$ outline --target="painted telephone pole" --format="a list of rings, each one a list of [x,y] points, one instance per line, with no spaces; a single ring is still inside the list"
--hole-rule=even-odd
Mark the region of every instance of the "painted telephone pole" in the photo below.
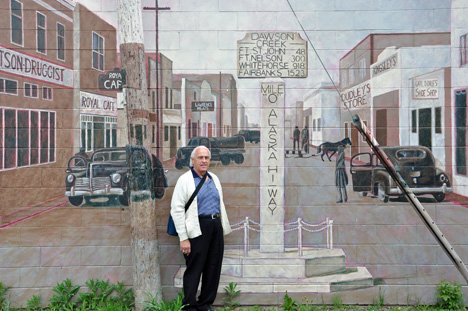
[[[126,83],[123,87],[127,120],[127,127],[129,145],[141,145],[151,151],[149,115],[146,74],[142,18],[141,0],[118,0],[118,19],[121,63],[122,69],[126,71]],[[133,194],[130,200],[131,234],[131,244],[133,263],[133,275],[136,310],[142,310],[143,306],[139,303],[147,300],[145,293],[161,298],[160,287],[161,289],[158,238],[156,228],[156,212],[154,199],[150,197],[145,199],[140,197],[138,200]]]

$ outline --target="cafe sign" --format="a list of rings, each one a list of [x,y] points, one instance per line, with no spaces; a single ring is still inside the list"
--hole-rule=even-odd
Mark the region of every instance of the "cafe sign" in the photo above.
[[[100,90],[105,91],[120,91],[122,90],[122,86],[125,81],[125,71],[121,71],[117,68],[116,68],[112,71],[110,71],[105,74],[99,75],[98,80],[98,85]]]
[[[116,98],[105,96],[100,95],[82,91],[80,93],[80,113],[83,114],[102,115],[109,116],[113,116],[117,117],[117,103]]]

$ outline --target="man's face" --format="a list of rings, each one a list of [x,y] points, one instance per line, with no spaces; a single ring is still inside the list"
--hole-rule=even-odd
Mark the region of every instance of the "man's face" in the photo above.
[[[203,148],[200,148],[196,150],[194,159],[192,157],[193,167],[195,171],[198,175],[203,176],[208,169],[209,167],[210,162],[209,153],[207,149]]]

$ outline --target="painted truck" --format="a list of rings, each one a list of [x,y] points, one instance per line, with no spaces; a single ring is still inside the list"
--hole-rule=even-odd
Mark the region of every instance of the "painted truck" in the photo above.
[[[198,146],[202,145],[207,147],[211,152],[211,161],[219,161],[224,165],[228,165],[233,161],[238,164],[244,163],[245,143],[245,139],[241,136],[234,136],[232,137],[192,137],[186,147],[179,148],[176,155],[176,160],[175,167],[180,170],[184,167],[188,167],[190,163],[190,157],[193,150]]]

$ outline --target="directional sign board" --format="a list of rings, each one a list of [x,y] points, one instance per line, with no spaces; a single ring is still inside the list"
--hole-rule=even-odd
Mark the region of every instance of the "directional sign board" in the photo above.
[[[246,34],[242,40],[237,41],[238,78],[264,78],[269,77],[292,78],[306,78],[308,73],[308,63],[307,42],[300,37],[299,33],[291,32],[254,32]]]

